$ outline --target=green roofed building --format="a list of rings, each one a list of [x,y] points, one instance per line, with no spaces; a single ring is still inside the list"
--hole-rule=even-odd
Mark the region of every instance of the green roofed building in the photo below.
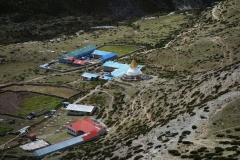
[[[80,59],[86,56],[89,56],[95,49],[96,51],[96,46],[92,45],[88,45],[90,46],[87,46],[83,48],[76,50],[72,52],[70,52],[59,57],[58,56],[58,61],[61,63],[69,63],[69,58]]]

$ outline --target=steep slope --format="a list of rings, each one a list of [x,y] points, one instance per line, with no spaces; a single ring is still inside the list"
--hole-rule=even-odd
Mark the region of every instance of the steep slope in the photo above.
[[[151,81],[131,82],[118,83],[121,80],[110,81],[94,90],[83,102],[87,103],[92,101],[101,107],[101,111],[97,118],[104,122],[110,129],[108,135],[96,141],[76,147],[70,151],[65,151],[63,154],[56,156],[51,155],[44,158],[60,159],[73,159],[77,157],[81,159],[178,159],[186,158],[195,159],[225,159],[223,158],[239,159],[239,136],[239,110],[240,86],[239,82],[240,64],[238,36],[240,36],[239,27],[239,10],[240,0],[233,2],[225,1],[216,5],[212,8],[202,12],[194,27],[190,26],[174,40],[167,44],[164,48],[148,51],[134,55],[136,60],[148,65],[146,72],[156,76]],[[128,61],[133,57],[129,57],[124,60]],[[223,37],[225,38],[219,39],[215,37]]]
[[[25,0],[20,1],[14,0],[1,0],[0,3],[0,44],[4,44],[16,43],[33,40],[45,40],[64,34],[72,34],[80,30],[88,30],[93,25],[118,25],[120,21],[125,19],[134,18],[150,14],[159,15],[168,12],[181,9],[202,8],[208,6],[213,0],[201,0],[192,2],[187,0],[183,1],[153,0],[149,1],[141,0],[99,0],[95,1],[85,0],[71,0],[67,1],[61,0],[31,0],[33,1]],[[40,27],[43,30],[39,30]]]
[[[239,24],[240,18],[239,5],[239,1],[233,2],[228,2],[224,1],[212,7],[201,13],[196,22],[192,23],[193,19],[189,18],[189,25],[186,25],[186,29],[184,30],[171,41],[167,43],[166,47],[150,52],[147,56],[148,60],[153,61],[151,66],[158,67],[161,69],[172,70],[186,70],[195,72],[196,71],[203,71],[214,68],[217,68],[232,64],[239,61],[239,53],[240,49],[239,42]]]

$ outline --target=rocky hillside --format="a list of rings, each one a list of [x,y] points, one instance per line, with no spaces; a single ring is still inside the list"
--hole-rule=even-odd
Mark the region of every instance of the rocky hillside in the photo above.
[[[49,155],[44,159],[73,159],[77,157],[80,159],[148,159],[220,159],[239,159],[240,152],[239,148],[240,142],[239,109],[240,87],[239,83],[240,63],[240,57],[239,56],[240,48],[238,40],[240,36],[239,27],[240,14],[239,10],[240,4],[240,0],[235,1],[224,1],[202,12],[193,26],[190,26],[184,30],[173,40],[168,43],[165,47],[136,54],[134,56],[137,61],[148,65],[146,73],[155,75],[153,79],[149,81],[123,83],[118,79],[109,82],[96,88],[85,97],[81,102],[88,103],[93,102],[101,106],[101,111],[97,118],[104,122],[110,129],[108,135],[96,141],[83,145],[75,147],[58,155]],[[130,61],[133,57],[127,57],[124,61]]]

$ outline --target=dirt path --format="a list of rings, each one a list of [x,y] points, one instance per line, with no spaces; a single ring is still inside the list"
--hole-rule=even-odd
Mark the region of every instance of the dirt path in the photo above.
[[[199,145],[200,146],[205,146],[205,147],[214,149],[219,142],[228,141],[232,141],[232,139],[198,139],[200,140],[192,139],[186,139],[186,141],[190,141],[194,143],[195,144]]]
[[[220,19],[216,14],[218,8],[216,7],[218,6],[215,6],[212,11],[212,15],[214,19],[220,20]]]
[[[90,95],[91,95],[95,92],[99,90],[97,89],[101,86],[99,85],[94,88],[96,89],[91,90],[89,93],[82,97],[77,99],[74,103],[74,104],[78,103],[89,96]]]

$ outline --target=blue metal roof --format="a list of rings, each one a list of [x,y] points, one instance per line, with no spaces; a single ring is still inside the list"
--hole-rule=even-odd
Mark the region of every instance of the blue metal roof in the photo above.
[[[39,156],[37,157],[43,156],[47,154],[49,154],[59,150],[65,149],[72,146],[85,142],[84,141],[82,137],[83,136],[77,136],[79,137],[75,137],[65,141],[52,145],[41,149],[37,150],[34,152],[34,156]]]
[[[114,77],[118,77],[123,75],[127,72],[130,67],[129,65],[125,65],[125,66],[120,67],[122,68],[116,69],[115,70],[111,72],[111,75]]]
[[[85,55],[86,53],[89,54],[95,50],[96,48],[96,46],[90,45],[88,46],[87,46],[83,48],[76,50],[72,52],[70,52],[59,57],[57,58],[64,59],[62,58],[72,57],[83,56],[87,56]]]
[[[84,72],[86,73],[84,73],[80,76],[91,78],[97,78],[98,76],[99,75],[95,74]]]
[[[112,61],[108,61],[104,63],[103,66],[105,67],[116,68],[115,70],[111,72],[111,75],[114,77],[118,77],[123,75],[126,74],[126,73],[130,67],[130,65],[128,64],[123,64],[116,62]],[[142,65],[138,65],[138,68],[141,69],[146,66]]]
[[[113,52],[109,52],[98,50],[93,50],[95,51],[91,54],[96,55],[103,56],[109,54]]]
[[[118,55],[114,53],[110,53],[105,55],[104,55],[99,59],[102,61],[108,60],[108,59],[112,58],[116,58],[117,56]]]
[[[107,80],[109,80],[113,78],[113,76],[111,75],[103,75],[105,76],[100,76],[100,79]]]
[[[116,68],[118,69],[126,67],[124,66],[129,64],[122,64],[117,62],[112,61],[108,61],[106,62],[101,66],[105,67]]]

